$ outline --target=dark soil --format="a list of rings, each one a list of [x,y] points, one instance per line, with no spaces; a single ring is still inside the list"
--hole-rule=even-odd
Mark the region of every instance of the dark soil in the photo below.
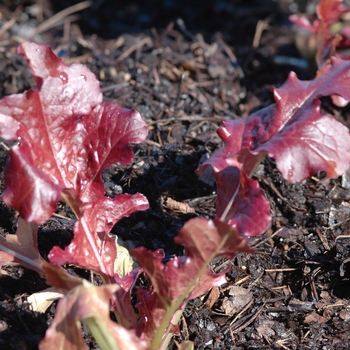
[[[112,232],[124,239],[153,250],[163,248],[168,256],[182,253],[182,249],[173,243],[173,238],[187,219],[198,216],[209,218],[215,215],[215,185],[211,178],[198,179],[195,170],[201,162],[222,146],[216,130],[222,120],[242,117],[273,102],[269,87],[281,85],[293,69],[301,79],[311,79],[315,73],[312,62],[304,61],[295,45],[295,35],[288,17],[291,13],[314,12],[316,1],[262,0],[242,1],[236,0],[210,1],[176,0],[112,1],[95,1],[89,9],[62,18],[48,27],[40,26],[57,12],[79,1],[70,0],[3,0],[0,4],[0,97],[31,88],[33,82],[23,60],[15,54],[16,46],[26,39],[48,44],[68,63],[78,62],[87,65],[99,78],[106,101],[113,101],[124,107],[137,109],[147,121],[150,130],[147,142],[135,148],[135,160],[128,166],[113,165],[104,175],[106,194],[112,196],[118,193],[144,193],[150,201],[151,209],[119,221]],[[230,266],[226,285],[190,302],[180,323],[181,335],[175,338],[178,343],[190,338],[197,349],[348,349],[350,336],[350,235],[350,187],[347,177],[331,180],[319,173],[309,180],[293,185],[286,182],[276,169],[273,160],[266,159],[255,175],[271,203],[273,219],[271,227],[264,235],[250,240],[257,252],[252,255],[240,254],[232,261],[217,261],[214,269]],[[0,349],[36,349],[54,315],[55,304],[44,314],[32,312],[25,301],[28,296],[47,287],[37,274],[21,267],[3,267],[0,271]],[[72,238],[73,217],[65,206],[60,204],[55,217],[40,228],[39,248],[44,257],[55,244],[64,247]],[[0,233],[15,233],[17,214],[2,203],[0,207]],[[0,151],[1,179],[8,156],[5,146]],[[341,121],[347,124],[348,109],[333,111]],[[98,348],[89,335],[83,333],[91,349]],[[88,272],[75,270],[84,277]]]

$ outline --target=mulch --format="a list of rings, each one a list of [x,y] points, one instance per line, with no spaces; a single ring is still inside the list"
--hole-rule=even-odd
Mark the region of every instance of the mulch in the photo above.
[[[143,246],[152,250],[163,248],[167,257],[182,253],[182,248],[173,243],[173,238],[186,221],[197,216],[210,218],[215,215],[215,184],[210,176],[198,178],[195,172],[197,166],[223,145],[215,132],[222,120],[243,117],[273,102],[269,86],[281,86],[292,69],[303,79],[312,79],[315,73],[311,63],[302,58],[295,44],[295,33],[287,17],[292,13],[313,12],[316,1],[208,1],[168,1],[146,0],[141,2],[97,1],[89,8],[70,14],[52,15],[78,2],[66,0],[16,1],[4,0],[0,5],[0,97],[21,92],[34,85],[28,69],[16,52],[17,45],[26,40],[49,44],[67,64],[82,63],[95,73],[100,81],[105,100],[138,110],[144,116],[149,128],[149,137],[145,143],[136,147],[134,162],[127,166],[113,165],[104,175],[106,194],[110,197],[122,192],[146,194],[151,206],[149,211],[137,213],[118,222],[111,232],[136,246]],[[180,323],[181,334],[175,337],[175,341],[193,340],[197,349],[347,349],[350,336],[350,277],[348,264],[350,260],[350,173],[332,181],[321,172],[298,184],[290,184],[281,177],[272,159],[265,159],[254,175],[270,200],[273,219],[271,227],[264,235],[250,239],[250,244],[257,249],[255,254],[240,254],[232,261],[218,260],[212,265],[215,271],[228,267],[227,284],[189,302]],[[17,266],[0,269],[0,349],[36,349],[54,315],[55,302],[44,315],[31,311],[26,302],[28,296],[45,288],[45,282],[35,273]],[[40,228],[39,248],[44,257],[54,245],[67,246],[72,238],[73,215],[61,202],[56,215]],[[0,202],[0,234],[15,233],[17,213]],[[348,108],[338,110],[324,100],[325,108],[333,110],[339,120],[348,125]],[[0,148],[0,179],[3,190],[3,172],[9,154],[3,144]],[[90,349],[98,348],[89,334],[84,331],[84,336]],[[82,276],[89,276],[89,272],[66,266]],[[171,343],[168,349],[176,349],[175,343]]]

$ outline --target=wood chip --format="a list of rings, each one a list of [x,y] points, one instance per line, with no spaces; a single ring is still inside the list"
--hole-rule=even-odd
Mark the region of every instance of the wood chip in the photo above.
[[[191,213],[195,213],[195,209],[189,206],[187,203],[179,202],[169,197],[168,197],[164,199],[164,205],[170,210],[177,212],[184,213],[184,214]]]
[[[324,323],[328,321],[328,319],[322,316],[317,314],[316,312],[312,312],[305,317],[304,322],[308,324],[310,324],[315,323],[320,324]]]
[[[238,286],[232,286],[230,289],[229,293],[230,297],[229,298],[225,297],[222,304],[222,309],[225,313],[227,315],[232,315],[236,314],[242,310],[252,299],[253,298],[252,294],[248,289]]]
[[[210,292],[207,300],[205,304],[206,306],[207,307],[211,309],[213,306],[217,301],[220,295],[220,292],[218,287],[213,287]]]

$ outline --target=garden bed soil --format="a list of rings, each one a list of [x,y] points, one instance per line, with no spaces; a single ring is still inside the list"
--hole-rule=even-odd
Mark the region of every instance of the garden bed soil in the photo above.
[[[199,178],[195,172],[197,166],[223,145],[215,132],[222,120],[240,118],[273,102],[269,86],[281,86],[292,69],[302,79],[312,79],[315,73],[312,62],[304,61],[295,45],[296,34],[288,20],[289,14],[314,11],[316,1],[203,1],[200,6],[194,1],[156,1],[131,2],[97,1],[85,10],[54,18],[53,14],[77,2],[65,0],[17,1],[3,0],[0,5],[0,97],[21,92],[34,85],[23,59],[16,55],[16,46],[26,40],[49,44],[67,64],[80,63],[88,66],[100,80],[105,99],[139,111],[148,123],[149,137],[145,143],[136,147],[134,162],[127,166],[113,165],[104,175],[106,194],[112,196],[121,193],[144,193],[150,202],[150,209],[119,221],[111,232],[136,246],[143,246],[152,250],[163,248],[167,257],[182,254],[182,247],[175,245],[173,239],[185,222],[194,217],[212,218],[215,214],[215,184],[210,174]],[[299,184],[290,184],[281,177],[272,159],[265,159],[254,175],[264,190],[271,204],[272,226],[264,235],[250,239],[250,243],[256,250],[255,254],[239,254],[233,261],[217,260],[212,267],[215,271],[228,267],[227,284],[189,302],[180,321],[181,334],[173,338],[178,343],[188,339],[194,341],[196,349],[348,349],[350,336],[350,235],[350,205],[349,176],[330,180],[321,172]],[[46,288],[45,281],[35,273],[19,266],[13,266],[0,269],[0,349],[36,349],[54,315],[56,302],[45,313],[32,312],[26,297]],[[73,215],[64,204],[59,204],[56,215],[39,228],[39,248],[44,258],[54,245],[67,246],[72,238]],[[17,213],[0,202],[0,234],[15,233]],[[349,114],[347,108],[339,110],[325,100],[323,105],[347,126]],[[1,143],[0,149],[1,190],[3,190],[3,171],[9,155],[7,144]],[[71,266],[65,267],[74,273],[90,279],[90,273]],[[89,333],[81,330],[90,349],[98,349]],[[177,348],[173,340],[168,349]]]

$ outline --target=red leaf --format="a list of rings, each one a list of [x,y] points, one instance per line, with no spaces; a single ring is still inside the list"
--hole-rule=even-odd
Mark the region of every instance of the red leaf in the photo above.
[[[143,142],[147,135],[147,126],[136,111],[123,109],[111,103],[102,103],[102,95],[98,82],[95,77],[87,68],[77,64],[68,67],[46,46],[33,43],[23,43],[17,51],[24,56],[28,63],[38,87],[23,94],[14,95],[0,99],[0,137],[7,139],[17,139],[21,142],[11,150],[11,159],[5,171],[5,192],[3,196],[5,203],[19,210],[20,216],[31,222],[42,223],[51,216],[64,189],[70,189],[70,202],[75,210],[81,209],[81,203],[94,202],[104,190],[101,175],[108,166],[115,162],[126,163],[132,160],[132,151],[128,144]]]
[[[333,54],[334,56],[336,52],[346,59],[348,58],[347,49],[349,48],[348,31],[347,24],[343,25],[341,29],[337,31],[334,30],[333,24],[339,23],[343,14],[349,12],[350,8],[344,5],[342,0],[321,0],[316,8],[317,19],[311,23],[308,18],[302,15],[293,15],[288,18],[300,27],[309,31],[315,35],[314,40],[315,41],[314,48],[316,52],[315,60],[320,68]],[[313,47],[305,49],[312,51]],[[312,47],[312,42],[310,41]]]
[[[212,220],[208,220],[201,218],[197,218],[191,220],[186,223],[175,238],[175,242],[185,246],[185,256],[190,257],[192,261],[196,261],[196,263],[205,263],[212,260],[214,257],[225,256],[230,259],[233,259],[237,252],[253,253],[254,249],[250,248],[245,238],[240,236],[235,228],[217,219]],[[199,287],[196,284],[196,289]]]
[[[350,70],[350,62],[334,58],[328,72],[310,82],[303,82],[297,79],[295,74],[291,73],[286,83],[279,89],[275,89],[276,111],[269,131],[271,135],[268,141],[255,148],[254,152],[267,152],[271,157],[275,158],[278,168],[287,180],[294,183],[311,176],[321,170],[325,170],[328,176],[334,178],[344,173],[350,165],[350,137],[349,130],[332,116],[328,114],[321,114],[319,97],[324,96],[339,95],[350,101],[350,81],[345,78]]]
[[[339,20],[340,20],[342,14],[349,12],[349,8],[345,6],[344,7],[343,0],[321,0],[317,6],[316,11],[318,18],[327,22],[334,23]]]
[[[39,350],[51,350],[54,344],[54,349],[76,350],[89,349],[82,338],[81,325],[81,321],[85,321],[91,319],[103,330],[112,335],[119,349],[124,350],[147,350],[145,342],[140,341],[133,332],[125,329],[121,326],[111,320],[109,316],[111,295],[118,289],[118,285],[94,286],[85,282],[75,288],[68,294],[58,302],[54,319],[46,333],[45,337],[39,345]]]
[[[80,278],[70,274],[65,270],[61,267],[51,264],[45,261],[40,264],[45,272],[45,276],[47,284],[61,291],[67,292],[82,284],[82,280]]]
[[[276,104],[268,107],[244,119],[228,121],[224,122],[218,133],[225,143],[225,147],[206,162],[206,164],[212,164],[216,171],[222,170],[227,166],[237,166],[248,175],[265,153],[276,159],[278,169],[287,180],[294,183],[302,180],[321,170],[326,171],[328,176],[337,177],[348,169],[350,162],[350,137],[349,130],[330,115],[321,113],[318,97],[337,95],[342,96],[345,100],[350,100],[350,80],[346,78],[350,71],[350,62],[334,57],[324,74],[311,81],[299,81],[295,74],[291,73],[287,81],[281,88],[273,90],[275,96]]]
[[[292,15],[288,17],[290,21],[296,24],[301,28],[305,29],[310,32],[315,33],[316,33],[319,27],[319,21],[314,21],[312,24],[309,19],[304,16],[296,15]]]
[[[131,303],[132,297],[132,290],[134,287],[137,279],[142,271],[138,268],[132,271],[126,276],[120,279],[119,276],[115,276],[116,282],[121,288],[116,292],[115,305],[114,304],[115,311],[118,316],[118,323],[122,325],[128,329],[135,329],[139,333],[139,329],[140,325],[139,320],[139,315],[135,313],[134,305]]]
[[[163,322],[163,318],[168,315],[167,310],[171,309],[168,325],[170,327],[172,318],[176,310],[180,309],[185,301],[201,295],[214,286],[219,286],[226,282],[225,272],[214,274],[207,266],[216,256],[225,256],[232,259],[238,251],[252,253],[253,249],[248,246],[245,239],[238,234],[237,230],[227,224],[216,219],[213,221],[200,218],[196,218],[187,222],[181,230],[175,239],[176,243],[185,245],[186,250],[184,256],[171,258],[167,263],[163,264],[164,253],[160,250],[153,253],[142,247],[136,249],[131,252],[149,277],[151,284],[150,292],[143,291],[138,293],[142,300],[136,305],[145,316],[143,320],[143,330],[147,333],[143,338],[153,337],[154,332],[158,330],[159,325]]]
[[[85,211],[83,217],[74,225],[74,240],[63,250],[58,247],[54,247],[50,252],[48,256],[49,260],[55,264],[62,265],[69,262],[85,268],[93,270],[103,274],[106,279],[110,282],[114,282],[114,263],[117,255],[115,239],[108,235],[114,224],[122,218],[130,215],[135,211],[148,209],[149,205],[147,199],[141,194],[130,195],[126,194],[122,194],[112,199],[105,197],[101,197],[95,204],[91,204]]]
[[[247,236],[254,236],[259,235],[266,231],[269,227],[271,222],[270,205],[266,198],[257,181],[250,179],[241,171],[236,167],[230,166],[221,171],[217,172],[215,175],[217,183],[217,193],[216,216],[222,220],[237,228],[238,232]]]
[[[140,315],[139,326],[137,330],[137,334],[141,339],[148,340],[152,339],[154,335],[161,325],[163,320],[166,315],[166,307],[164,307],[164,303],[157,293],[149,293],[149,291],[138,287],[137,291],[137,295],[138,303],[135,305],[139,311]],[[179,334],[179,326],[172,324],[170,320],[167,330],[168,333]]]

